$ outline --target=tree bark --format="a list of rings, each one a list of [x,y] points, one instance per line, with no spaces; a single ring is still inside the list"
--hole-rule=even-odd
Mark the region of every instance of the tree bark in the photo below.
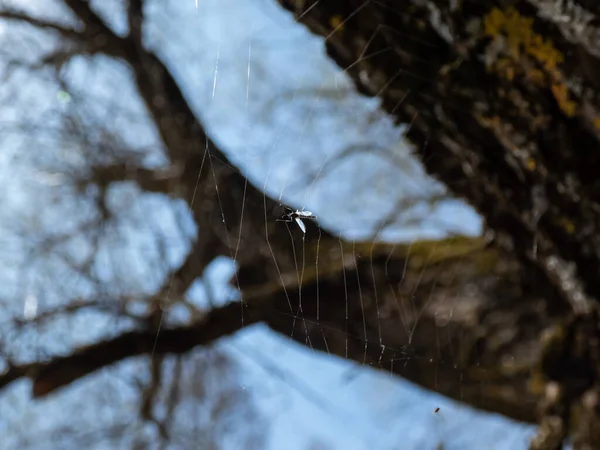
[[[568,314],[566,330],[553,346],[556,354],[543,364],[548,383],[542,423],[560,423],[553,428],[558,438],[532,442],[532,448],[555,448],[576,424],[571,410],[586,395],[591,409],[597,408],[598,352],[597,299],[600,295],[599,270],[600,257],[598,159],[600,128],[600,103],[598,75],[600,50],[599,5],[594,2],[579,0],[565,3],[548,0],[508,1],[471,1],[411,0],[403,2],[379,1],[279,1],[314,33],[324,36],[328,54],[350,76],[361,93],[381,98],[383,108],[399,122],[411,124],[407,134],[428,172],[479,210],[499,246],[518,258],[523,282],[543,298],[544,308],[553,316]],[[575,444],[585,449],[584,438]]]

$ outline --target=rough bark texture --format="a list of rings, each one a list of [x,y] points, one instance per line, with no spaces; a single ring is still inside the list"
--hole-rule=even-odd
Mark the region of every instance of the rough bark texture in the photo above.
[[[545,366],[547,379],[552,380],[547,389],[544,417],[555,421],[556,438],[538,439],[533,448],[556,448],[573,425],[572,406],[579,403],[583,392],[588,391],[588,403],[596,405],[598,323],[595,315],[600,289],[598,278],[600,266],[599,195],[597,176],[599,168],[600,104],[598,76],[600,50],[599,5],[592,2],[539,0],[517,1],[464,1],[414,0],[402,2],[382,1],[284,1],[279,2],[315,33],[325,36],[328,54],[348,73],[362,93],[382,98],[383,108],[399,121],[411,124],[408,134],[429,173],[444,182],[455,193],[465,198],[482,214],[500,246],[518,258],[525,281],[544,298],[544,308],[552,315],[568,313],[566,331],[553,346],[556,354]]]
[[[600,50],[596,34],[596,4],[531,1],[520,2],[411,0],[401,2],[344,0],[279,2],[314,32],[324,36],[329,56],[348,72],[361,92],[382,98],[383,108],[399,121],[411,124],[407,134],[428,171],[477,208],[495,235],[493,244],[480,239],[455,239],[404,246],[368,242],[348,243],[309,223],[306,242],[294,228],[292,237],[275,222],[277,204],[232,168],[194,116],[171,73],[158,56],[141,46],[142,3],[131,2],[129,11],[130,35],[116,37],[83,0],[65,0],[85,26],[80,32],[11,12],[0,15],[58,33],[76,44],[76,54],[104,54],[127,61],[173,165],[168,171],[130,170],[135,161],[98,168],[94,182],[102,186],[125,179],[137,181],[141,188],[187,200],[202,236],[170,284],[148,301],[180,297],[216,255],[235,256],[240,269],[232,283],[240,288],[244,303],[215,309],[185,327],[161,331],[156,342],[156,329],[134,331],[48,360],[10,367],[0,378],[0,387],[22,377],[32,378],[35,396],[43,396],[93,371],[127,357],[143,354],[181,353],[259,321],[305,345],[393,373],[462,402],[512,418],[543,425],[531,448],[558,448],[569,432],[577,448],[597,448],[598,436],[598,325],[595,317],[600,253],[598,189],[600,110],[595,76]],[[295,265],[300,254],[307,261],[301,282]]]

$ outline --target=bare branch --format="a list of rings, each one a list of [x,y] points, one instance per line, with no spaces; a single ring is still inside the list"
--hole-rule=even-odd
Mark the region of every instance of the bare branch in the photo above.
[[[148,385],[143,389],[140,408],[140,415],[143,419],[156,424],[162,439],[168,439],[168,431],[164,424],[154,416],[152,409],[162,383],[163,356],[151,357],[150,366],[151,378]]]
[[[240,306],[234,303],[211,311],[202,319],[188,326],[161,330],[158,340],[156,330],[138,330],[125,333],[115,338],[107,340],[82,348],[70,355],[56,357],[45,363],[37,363],[11,367],[0,376],[0,389],[17,379],[27,377],[33,381],[33,397],[43,397],[93,372],[127,358],[144,354],[151,355],[154,349],[154,355],[177,354],[185,353],[198,346],[213,344],[217,339],[231,334],[245,327],[258,322],[261,318],[257,310],[242,323],[239,316]]]
[[[109,28],[105,26],[99,17],[92,13],[92,15],[84,15],[90,22],[84,21],[86,26],[83,30],[79,30],[56,23],[33,17],[26,13],[13,10],[7,10],[5,11],[0,11],[0,18],[12,21],[18,21],[35,27],[39,29],[46,30],[58,33],[64,38],[69,40],[72,45],[66,50],[59,50],[46,57],[42,62],[48,64],[58,64],[64,62],[73,56],[79,54],[87,54],[104,53],[113,57],[126,58],[127,41],[111,32]],[[74,10],[83,12],[85,8],[81,8],[82,5],[77,5]],[[73,2],[76,3],[85,3],[83,2]]]
[[[64,2],[78,17],[83,23],[85,27],[88,31],[97,35],[102,35],[107,39],[111,39],[116,36],[104,22],[92,9],[88,0],[65,0]]]
[[[66,38],[75,39],[80,39],[84,38],[83,33],[73,28],[69,28],[59,24],[30,16],[31,15],[13,10],[9,10],[5,11],[0,11],[0,18],[15,21],[22,22],[38,28],[56,32]]]
[[[18,326],[34,325],[39,325],[58,316],[72,315],[84,309],[92,309],[106,311],[112,311],[117,309],[115,304],[104,301],[86,301],[76,300],[62,306],[49,310],[38,312],[34,318],[28,319],[17,318],[13,319],[14,323]]]
[[[129,24],[129,38],[135,42],[138,47],[142,47],[142,37],[143,15],[143,0],[129,0],[128,18]]]
[[[93,174],[85,180],[95,183],[101,186],[106,187],[115,182],[132,181],[136,182],[141,189],[150,192],[179,195],[176,191],[176,186],[179,182],[182,168],[176,165],[172,165],[165,169],[146,169],[134,164],[122,163],[116,163],[110,165],[92,167]]]
[[[10,365],[4,372],[0,374],[0,389],[4,389],[7,385],[21,378],[30,376],[33,370],[35,370],[38,366],[38,364],[34,363],[33,364],[17,365]]]

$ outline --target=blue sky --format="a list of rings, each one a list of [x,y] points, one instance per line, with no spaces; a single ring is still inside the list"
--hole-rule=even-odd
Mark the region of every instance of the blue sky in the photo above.
[[[410,149],[401,143],[401,128],[394,127],[386,116],[378,112],[376,100],[363,98],[353,93],[348,79],[325,56],[321,40],[309,34],[271,0],[199,0],[197,9],[193,1],[150,1],[147,43],[171,66],[187,97],[211,134],[237,167],[271,195],[316,213],[320,224],[350,239],[374,235],[376,223],[403,197],[425,196],[443,192],[409,155]],[[351,362],[312,352],[258,325],[218,344],[241,364],[240,386],[256,394],[258,407],[268,419],[271,449],[339,448],[344,449],[436,449],[442,442],[445,449],[525,449],[531,429],[493,415],[477,412],[373,369],[357,367]],[[129,146],[147,151],[149,161],[161,161],[160,143],[142,113],[126,68],[103,57],[92,61],[74,60],[69,66],[69,79],[87,97],[88,112],[98,117]],[[166,245],[167,266],[148,267],[138,264],[127,268],[128,279],[138,280],[138,292],[149,292],[168,268],[183,260],[191,233],[177,229],[177,208],[158,198],[142,198],[129,187],[120,187],[111,198],[117,211],[128,205],[132,212],[123,222],[124,255],[144,255],[154,234],[139,231],[150,223]],[[18,383],[0,399],[0,408],[10,407],[11,419],[0,427],[13,427],[33,419],[40,430],[53,428],[61,417],[55,412],[77,408],[91,383],[118,392],[118,402],[128,406],[119,412],[125,416],[134,412],[137,399],[130,389],[116,381],[120,374],[135,372],[137,361],[120,364],[118,370],[89,377],[67,392],[31,405],[25,383]],[[427,219],[408,225],[398,224],[379,236],[384,239],[409,241],[416,238],[443,236],[449,231],[477,234],[482,224],[472,210],[458,201],[447,201],[422,213]],[[29,170],[28,162],[5,156],[0,166],[0,182],[22,186],[4,197],[14,211],[29,217],[24,206],[32,195],[53,181]],[[64,349],[132,326],[93,314],[59,324],[52,349]],[[226,298],[232,292],[225,284],[233,264],[225,259],[214,264],[210,271],[211,289],[216,298]],[[39,299],[35,289],[21,290],[15,274],[1,295],[8,300],[18,294],[47,305],[61,301],[60,289],[51,298]],[[116,30],[125,30],[119,0],[94,2]],[[30,102],[46,96],[50,110],[57,108],[56,93],[42,83],[30,85],[41,92]],[[108,280],[116,276],[107,262],[114,254],[99,255],[98,274]],[[55,5],[39,2],[26,2],[40,12],[57,15]],[[207,301],[203,287],[199,282],[189,294],[199,305]],[[362,150],[340,162],[339,155],[351,145]],[[107,401],[106,408],[87,412],[90,416],[114,413]],[[84,280],[76,280],[71,287],[86,292]],[[6,215],[0,226],[6,231],[12,226]],[[77,167],[77,153],[68,153],[70,160]],[[372,145],[388,150],[383,157]],[[389,154],[401,156],[390,165]],[[107,115],[106,101],[115,103]],[[22,181],[20,176],[34,179],[35,183]],[[2,147],[18,148],[14,141]],[[58,209],[54,215],[65,215],[65,209]],[[55,224],[51,212],[47,222]],[[136,121],[123,119],[132,115]]]

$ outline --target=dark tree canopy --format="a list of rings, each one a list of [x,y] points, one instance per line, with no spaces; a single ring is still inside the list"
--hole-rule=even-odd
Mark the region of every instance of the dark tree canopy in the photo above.
[[[329,57],[349,75],[361,93],[380,98],[383,111],[407,126],[406,134],[428,173],[471,204],[485,220],[485,238],[460,237],[402,245],[369,240],[361,242],[346,241],[308,221],[305,241],[299,229],[292,228],[293,240],[273,219],[280,200],[270,197],[237,171],[194,114],[167,64],[142,44],[143,1],[129,0],[127,35],[116,34],[84,0],[64,0],[81,26],[73,28],[7,9],[0,13],[5,20],[23,22],[59,35],[67,44],[43,63],[58,66],[74,56],[104,55],[125,62],[131,69],[139,93],[163,143],[170,165],[152,170],[131,155],[98,158],[88,181],[105,194],[111,184],[131,180],[143,191],[161,193],[186,202],[201,233],[180,268],[147,301],[156,307],[138,328],[66,353],[24,363],[11,363],[0,377],[0,389],[22,377],[32,380],[34,397],[43,397],[95,371],[133,356],[183,354],[258,322],[311,348],[378,368],[475,407],[541,426],[530,448],[557,449],[570,437],[576,449],[600,448],[600,330],[598,303],[600,296],[599,170],[600,90],[600,5],[590,1],[550,1],[330,0],[278,2],[314,33],[323,36]],[[239,269],[231,281],[244,301],[205,311],[185,325],[162,327],[157,337],[158,315],[165,298],[181,298],[215,258],[234,255]],[[305,267],[300,282],[296,262],[298,254],[319,264]]]

